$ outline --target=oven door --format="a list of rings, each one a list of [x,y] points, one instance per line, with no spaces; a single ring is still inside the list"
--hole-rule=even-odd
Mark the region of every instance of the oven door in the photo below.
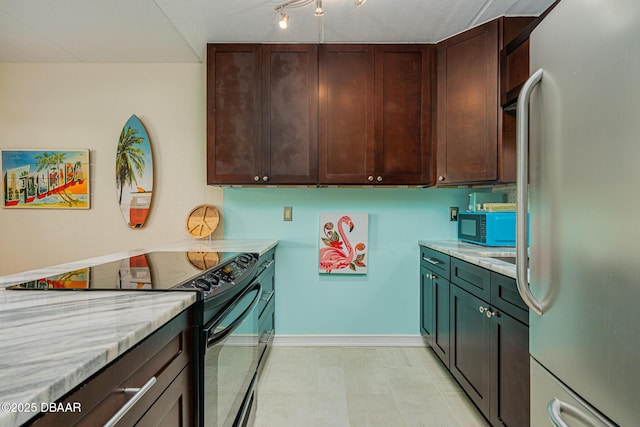
[[[253,390],[259,356],[258,327],[258,302],[263,291],[259,282],[249,286],[230,302],[220,315],[215,317],[204,326],[203,335],[205,348],[204,359],[204,394],[201,402],[205,408],[201,409],[203,425],[207,427],[222,427],[244,425],[249,414],[253,400]]]

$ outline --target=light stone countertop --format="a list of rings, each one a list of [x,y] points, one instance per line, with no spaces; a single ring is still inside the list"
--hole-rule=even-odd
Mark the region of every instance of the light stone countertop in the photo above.
[[[187,240],[151,248],[113,254],[7,276],[0,277],[0,402],[33,403],[39,408],[42,403],[54,402],[141,341],[191,305],[196,301],[196,294],[191,292],[99,291],[13,291],[4,289],[9,285],[153,251],[254,252],[263,254],[278,244],[276,240]],[[0,407],[0,427],[15,427],[27,421],[37,413],[3,411]]]
[[[418,244],[449,255],[462,260],[512,278],[516,279],[516,268],[515,264],[493,258],[492,257],[515,257],[515,248],[511,247],[487,247],[460,241],[451,241],[419,240]]]

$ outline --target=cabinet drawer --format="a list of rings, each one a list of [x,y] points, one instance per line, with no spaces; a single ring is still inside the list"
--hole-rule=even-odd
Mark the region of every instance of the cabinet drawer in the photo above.
[[[189,363],[193,353],[193,333],[190,318],[190,311],[181,314],[95,375],[64,398],[60,402],[71,405],[75,402],[80,402],[82,411],[78,413],[68,412],[49,412],[34,422],[34,426],[88,426],[103,425],[121,408],[131,399],[131,395],[121,392],[125,388],[142,388],[153,376],[157,380],[140,399],[131,408],[116,425],[121,426],[134,425],[145,413]]]
[[[504,312],[527,325],[529,324],[529,315],[528,308],[522,299],[518,291],[515,279],[491,272],[491,304],[499,310]]]
[[[490,301],[490,294],[491,290],[490,281],[490,271],[485,269],[458,259],[454,258],[451,261],[451,281],[474,295],[486,301]]]
[[[449,280],[450,276],[450,257],[445,254],[423,246],[421,246],[421,265],[439,275],[443,278]]]

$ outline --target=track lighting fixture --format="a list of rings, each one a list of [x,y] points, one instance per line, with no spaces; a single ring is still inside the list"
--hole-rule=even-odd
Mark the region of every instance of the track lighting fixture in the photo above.
[[[281,18],[279,22],[279,27],[282,29],[286,29],[288,26],[288,16],[286,13],[282,12],[281,13]]]
[[[280,17],[279,24],[280,28],[285,29],[288,27],[288,16],[284,10],[294,8],[305,6],[309,4],[314,3],[314,16],[320,17],[324,15],[322,4],[322,0],[289,0],[275,7],[275,11],[280,14],[281,18]],[[365,4],[367,0],[355,0],[355,6],[360,7]]]
[[[314,16],[323,16],[324,14],[322,7],[322,0],[315,0],[315,7]]]

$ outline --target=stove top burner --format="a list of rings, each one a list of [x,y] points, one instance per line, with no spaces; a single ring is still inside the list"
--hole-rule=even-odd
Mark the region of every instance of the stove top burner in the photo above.
[[[203,299],[210,299],[222,294],[228,293],[239,285],[248,283],[255,275],[258,255],[251,253],[184,252],[152,252],[60,274],[53,275],[7,287],[12,290],[118,290],[167,291],[171,290],[182,291],[198,291]]]

